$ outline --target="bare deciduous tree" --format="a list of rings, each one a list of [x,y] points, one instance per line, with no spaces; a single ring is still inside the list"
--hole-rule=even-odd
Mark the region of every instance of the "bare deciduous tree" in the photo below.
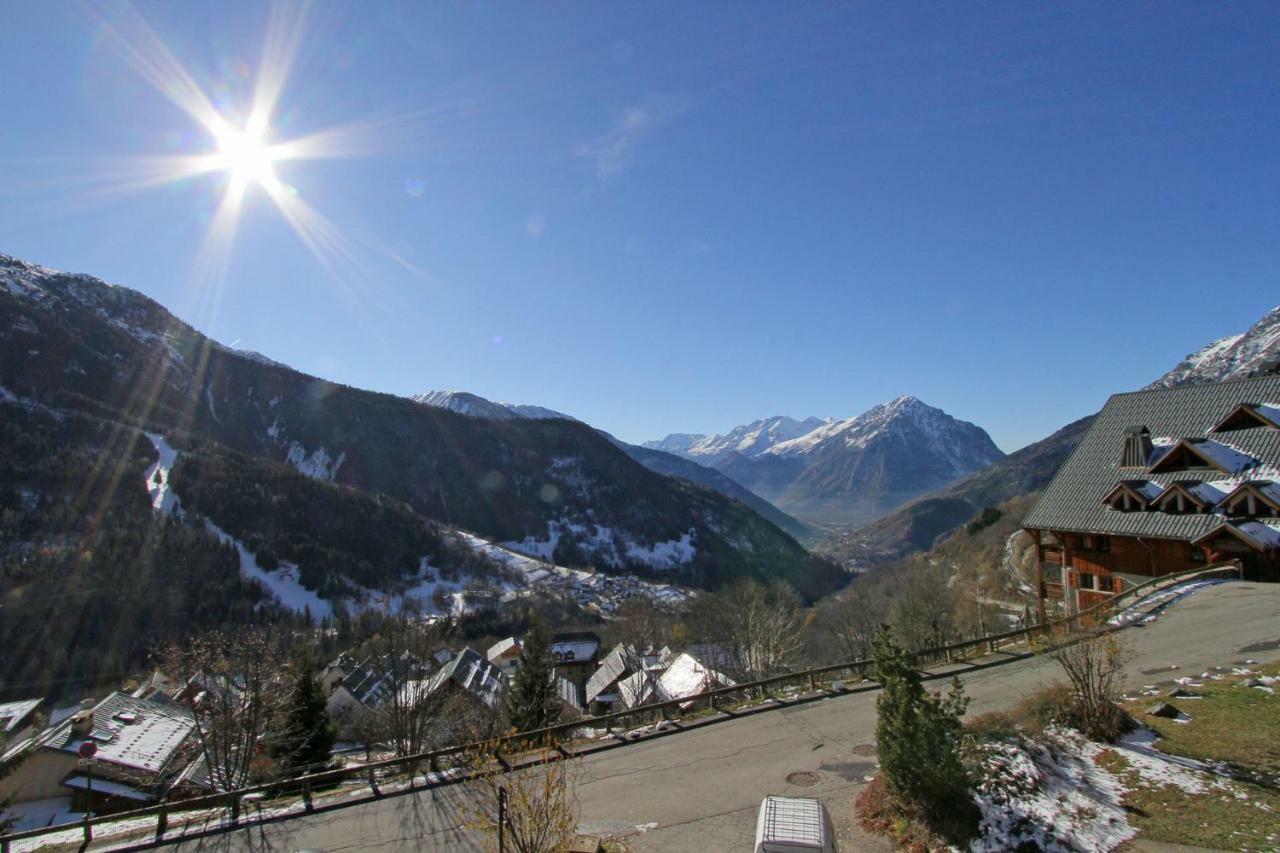
[[[869,581],[859,581],[840,598],[825,604],[818,611],[817,624],[820,631],[826,635],[838,651],[840,659],[844,661],[869,658],[876,634],[887,618],[888,599],[879,585]]]
[[[499,744],[495,741],[474,750],[468,757],[467,767],[477,775],[469,784],[463,810],[468,826],[482,835],[487,850],[499,850],[499,801],[503,802],[503,848],[518,853],[557,853],[568,848],[576,833],[578,813],[575,791],[580,765],[576,759],[560,760],[560,754],[545,748],[532,765],[507,772],[497,757]]]
[[[901,588],[890,611],[890,622],[897,638],[908,651],[915,652],[944,645],[954,638],[953,616],[956,606],[956,596],[951,573],[946,566],[932,564],[921,558],[903,569]]]
[[[414,755],[437,746],[442,736],[441,711],[445,694],[430,691],[432,654],[442,640],[442,628],[408,613],[384,617],[374,637],[363,647],[367,657],[364,663],[371,671],[376,683],[356,722],[356,728],[368,741],[384,743],[399,756]]]
[[[743,672],[730,674],[760,679],[791,669],[795,664],[802,646],[803,614],[798,596],[790,586],[780,581],[765,585],[753,580],[743,580],[720,592],[700,597],[693,618],[696,630],[702,639],[712,642],[732,644],[741,658]]]
[[[211,783],[220,790],[233,790],[248,785],[265,734],[281,695],[282,651],[279,640],[268,628],[244,628],[233,634],[215,631],[194,636],[183,646],[172,646],[163,656],[164,671],[180,685],[175,698],[190,709],[194,716],[198,741]]]
[[[1128,642],[1116,633],[1093,634],[1079,641],[1058,647],[1049,654],[1062,668],[1070,683],[1073,693],[1073,723],[1091,738],[1104,741],[1113,740],[1120,732],[1123,716],[1118,706],[1122,693],[1122,684],[1126,666],[1132,656],[1132,650]]]

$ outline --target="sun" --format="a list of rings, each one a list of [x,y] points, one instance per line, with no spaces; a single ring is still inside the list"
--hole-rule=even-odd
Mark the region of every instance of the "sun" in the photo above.
[[[234,183],[243,186],[253,182],[269,189],[277,183],[273,165],[278,156],[267,142],[267,129],[264,122],[251,120],[242,130],[224,122],[214,129],[214,135],[218,148],[218,167],[229,173]]]

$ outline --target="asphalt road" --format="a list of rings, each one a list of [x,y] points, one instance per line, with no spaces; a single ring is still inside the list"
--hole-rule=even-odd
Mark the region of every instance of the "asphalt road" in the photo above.
[[[888,850],[882,840],[866,836],[851,823],[852,798],[874,771],[875,692],[838,697],[750,716],[588,756],[579,761],[577,791],[583,831],[624,835],[632,851],[750,851],[758,802],[769,794],[819,797],[832,812],[842,850]],[[1280,585],[1229,582],[1199,590],[1165,610],[1154,623],[1124,631],[1135,649],[1127,683],[1168,685],[1179,675],[1195,675],[1212,666],[1280,658]],[[333,851],[469,850],[475,847],[457,828],[462,787],[451,786],[177,845],[183,850],[296,850],[310,848]],[[1056,679],[1054,662],[1037,657],[960,676],[971,699],[970,714],[1004,707]]]

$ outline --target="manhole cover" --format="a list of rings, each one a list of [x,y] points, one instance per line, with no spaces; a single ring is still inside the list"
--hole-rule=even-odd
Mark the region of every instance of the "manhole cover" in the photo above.
[[[786,777],[786,781],[792,785],[805,787],[817,784],[819,778],[815,773],[807,771],[797,771],[790,774]]]
[[[856,755],[865,756],[871,756],[876,754],[877,750],[875,745],[870,743],[865,743],[854,746],[851,751]]]

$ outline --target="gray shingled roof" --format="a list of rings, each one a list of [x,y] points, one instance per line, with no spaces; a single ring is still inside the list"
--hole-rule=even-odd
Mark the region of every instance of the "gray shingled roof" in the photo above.
[[[1280,400],[1280,376],[1267,376],[1208,384],[1188,385],[1113,395],[1023,522],[1025,528],[1187,540],[1195,540],[1227,521],[1221,514],[1209,513],[1180,515],[1151,511],[1124,512],[1107,507],[1102,500],[1121,480],[1152,480],[1166,486],[1175,481],[1206,482],[1280,478],[1280,429],[1260,427],[1210,434],[1210,430],[1241,403],[1273,404]],[[1125,430],[1132,425],[1146,425],[1154,439],[1210,438],[1251,456],[1257,463],[1234,478],[1214,470],[1187,470],[1149,475],[1143,468],[1121,467]]]

